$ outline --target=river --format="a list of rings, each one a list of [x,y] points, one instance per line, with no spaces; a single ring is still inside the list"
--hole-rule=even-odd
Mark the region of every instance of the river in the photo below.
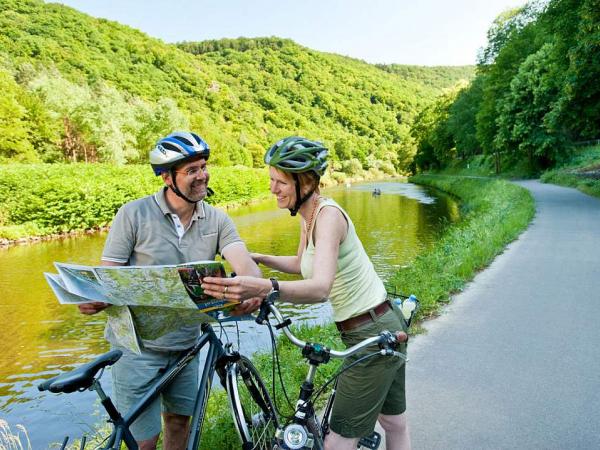
[[[99,261],[106,233],[95,234],[0,249],[0,309],[5,325],[0,331],[0,418],[6,420],[14,432],[18,423],[22,424],[28,432],[33,449],[47,448],[49,442],[61,441],[65,434],[77,437],[96,426],[102,420],[93,393],[58,395],[37,392],[36,386],[39,382],[64,370],[68,370],[109,349],[102,337],[104,320],[103,314],[90,317],[79,314],[75,307],[59,305],[43,278],[43,272],[54,272],[53,261],[94,265]],[[379,275],[385,280],[426,248],[434,243],[446,226],[459,218],[458,205],[453,199],[440,193],[408,183],[394,181],[361,184],[324,190],[323,194],[336,200],[351,216],[359,236]],[[277,209],[272,199],[228,211],[251,251],[273,254],[295,254],[297,250],[299,219],[290,217],[288,212]],[[268,333],[251,322],[243,322],[239,330],[242,351],[247,353],[267,347]],[[318,322],[328,321],[328,304],[307,307],[288,307],[285,311],[297,321]],[[104,376],[103,384],[110,393],[110,376]],[[237,330],[230,328],[230,335],[237,340]],[[375,188],[380,189],[381,195],[371,195]]]

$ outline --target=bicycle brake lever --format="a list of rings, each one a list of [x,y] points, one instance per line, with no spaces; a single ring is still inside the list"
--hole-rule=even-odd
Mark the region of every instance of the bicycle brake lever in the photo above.
[[[270,312],[268,299],[264,299],[266,300],[263,300],[260,306],[259,312],[255,320],[256,323],[262,325],[268,320],[268,316]]]

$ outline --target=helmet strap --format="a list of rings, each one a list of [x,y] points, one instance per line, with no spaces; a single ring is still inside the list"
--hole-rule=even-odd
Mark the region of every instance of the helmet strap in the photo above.
[[[193,204],[197,203],[197,202],[190,199],[183,194],[178,187],[176,183],[176,173],[173,167],[170,171],[170,173],[172,181],[172,185],[168,187],[172,188],[171,189],[176,195],[184,200],[189,203]]]
[[[302,205],[304,203],[311,197],[314,192],[314,189],[310,190],[306,195],[301,198],[300,195],[301,194],[300,189],[300,183],[298,175],[296,173],[292,173],[293,178],[295,183],[296,197],[296,201],[294,207],[289,209],[291,216],[295,216]]]

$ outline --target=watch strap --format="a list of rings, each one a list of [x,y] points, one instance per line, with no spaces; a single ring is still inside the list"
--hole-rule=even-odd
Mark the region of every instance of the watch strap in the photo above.
[[[279,283],[277,279],[273,277],[270,278],[270,279],[272,286],[273,291],[278,291],[280,290]]]

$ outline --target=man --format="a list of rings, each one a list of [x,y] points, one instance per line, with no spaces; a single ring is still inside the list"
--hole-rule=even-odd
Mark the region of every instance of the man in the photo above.
[[[187,132],[175,132],[160,140],[150,154],[150,162],[155,174],[162,176],[165,185],[158,193],[124,204],[116,215],[106,242],[102,257],[102,265],[150,265],[175,264],[200,260],[212,260],[218,252],[228,261],[237,274],[260,276],[260,272],[240,238],[231,219],[224,213],[202,201],[207,196],[209,176],[207,162],[210,152],[209,146],[196,134]],[[161,370],[175,359],[180,352],[193,346],[199,333],[198,326],[182,326],[182,328],[153,340],[142,340],[142,354],[138,355],[122,348],[124,355],[112,369],[113,389],[119,411],[126,411],[141,398]],[[164,423],[163,445],[166,450],[185,448],[190,416],[193,410],[199,368],[198,364],[190,364],[173,382],[162,396],[162,416]],[[161,403],[158,399],[131,426],[132,432],[142,450],[155,449],[161,427]],[[161,319],[160,315],[152,314],[150,310],[130,307],[135,323]],[[83,314],[94,314],[106,308],[108,304],[95,302],[78,306]],[[109,319],[104,335],[113,347],[118,347]],[[251,301],[239,306],[236,312],[244,313],[256,307],[256,301]]]

